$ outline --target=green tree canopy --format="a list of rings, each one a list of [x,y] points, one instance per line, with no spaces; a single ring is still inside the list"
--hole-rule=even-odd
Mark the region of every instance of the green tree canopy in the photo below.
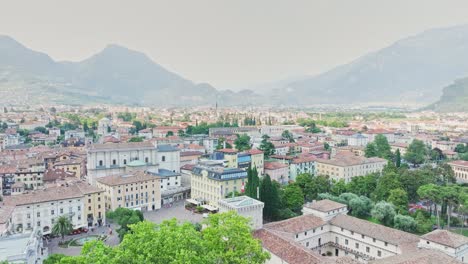
[[[276,219],[278,216],[278,210],[280,206],[280,198],[277,186],[273,184],[269,175],[265,175],[262,180],[260,186],[260,200],[264,203],[263,214],[264,218],[271,221]]]
[[[384,201],[381,201],[376,204],[375,205],[371,212],[372,217],[373,217],[382,223],[387,226],[392,226],[395,215],[396,214],[394,208],[392,204]]]
[[[130,230],[130,225],[135,224],[144,220],[144,218],[142,212],[138,210],[133,210],[126,208],[118,208],[114,211],[110,211],[106,213],[107,218],[110,220],[114,221],[119,224],[120,228],[116,230],[119,235],[119,238],[122,239]]]
[[[269,259],[270,255],[262,249],[260,242],[252,237],[248,220],[232,212],[211,215],[204,223],[204,228],[200,231],[191,223],[178,224],[176,219],[165,221],[160,224],[156,224],[146,221],[140,222],[130,226],[131,231],[117,247],[108,247],[101,241],[87,242],[83,248],[80,256],[62,258],[59,263],[97,263],[101,264],[108,263],[159,263],[180,264],[185,263],[192,264],[205,263],[260,264]]]
[[[410,143],[404,156],[405,160],[415,165],[419,165],[423,163],[425,161],[428,151],[426,146],[423,141],[415,139]]]
[[[390,190],[389,195],[387,201],[393,204],[397,213],[400,214],[407,214],[408,210],[408,195],[406,191],[401,188],[397,188],[397,189]]]
[[[274,154],[275,152],[275,148],[273,144],[269,141],[270,137],[268,135],[264,135],[263,134],[262,139],[259,149],[263,151],[266,158]]]
[[[301,189],[297,184],[293,183],[288,185],[284,188],[284,190],[282,199],[284,202],[285,206],[291,210],[296,213],[300,213],[304,203],[304,197],[303,193]]]
[[[409,232],[415,232],[417,227],[417,223],[414,218],[413,218],[410,216],[398,214],[394,217],[394,228],[404,231]]]
[[[237,150],[242,151],[243,151],[251,149],[250,139],[251,139],[248,135],[244,134],[240,135],[237,135],[237,137],[235,141],[234,140],[234,144]]]

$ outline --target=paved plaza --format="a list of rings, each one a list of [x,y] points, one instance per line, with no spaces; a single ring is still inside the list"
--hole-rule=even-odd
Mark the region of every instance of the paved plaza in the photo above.
[[[203,221],[203,215],[194,213],[185,209],[184,205],[184,201],[178,201],[180,202],[173,203],[172,207],[166,208],[163,207],[157,211],[152,211],[144,212],[144,216],[146,220],[156,223],[160,223],[165,220],[169,220],[175,218],[180,222],[189,222],[194,223]]]
[[[203,221],[203,215],[193,213],[185,209],[184,205],[184,201],[175,202],[171,207],[164,207],[156,211],[152,211],[144,212],[144,218],[149,221],[156,223],[160,223],[165,220],[169,220],[175,217],[180,222],[189,222],[194,223]],[[109,228],[104,226],[102,227],[94,228],[93,232],[90,231],[86,234],[66,236],[64,240],[66,241],[83,237],[90,235],[106,235],[108,236],[105,242],[107,245],[114,246],[119,244],[119,240],[117,232],[115,230],[119,227],[115,225],[111,225],[111,229],[113,230],[112,235],[109,234]],[[43,243],[48,246],[48,253],[51,254],[59,253],[72,256],[79,255],[82,247],[71,246],[67,248],[58,247],[58,243],[63,239],[59,237]]]

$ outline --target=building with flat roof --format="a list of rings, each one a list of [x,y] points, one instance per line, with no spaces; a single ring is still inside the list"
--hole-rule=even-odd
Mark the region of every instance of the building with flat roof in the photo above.
[[[234,211],[238,214],[249,219],[252,227],[255,230],[261,228],[263,224],[263,211],[264,203],[255,199],[251,198],[247,196],[241,196],[237,197],[229,198],[218,200],[219,213],[230,211]]]

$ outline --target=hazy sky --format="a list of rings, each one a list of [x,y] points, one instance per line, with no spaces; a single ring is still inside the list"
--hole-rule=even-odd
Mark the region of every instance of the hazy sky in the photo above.
[[[348,62],[366,53],[384,47],[401,38],[418,33],[427,29],[468,23],[468,0],[322,0],[286,1],[266,0],[172,0],[160,1],[78,0],[74,1],[60,0],[14,0],[8,1],[0,0],[0,34],[9,35],[30,48],[47,53],[57,60],[81,60],[101,50],[109,43],[116,43],[145,53],[155,61],[168,69],[196,82],[208,82],[220,89],[241,87],[245,85],[265,82],[305,74],[316,74],[327,70],[334,66]]]

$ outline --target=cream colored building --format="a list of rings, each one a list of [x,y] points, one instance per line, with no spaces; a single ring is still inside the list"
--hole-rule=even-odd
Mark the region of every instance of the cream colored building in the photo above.
[[[105,191],[104,196],[105,194],[106,206],[107,210],[114,210],[121,207],[125,208],[154,211],[161,208],[161,198],[160,177],[146,173],[143,171],[135,171],[124,174],[107,176],[97,179],[97,187]]]
[[[254,167],[257,169],[258,175],[263,175],[264,173],[264,152],[260,150],[254,149],[252,149],[246,152],[251,155],[251,165],[252,169]]]
[[[324,200],[309,211],[304,208],[304,215],[282,221],[265,224],[262,229],[255,231],[254,236],[261,240],[263,248],[271,254],[271,259],[265,263],[272,264],[286,263],[293,264],[340,263],[379,263],[383,264],[430,263],[461,263],[452,256],[441,250],[428,249],[420,246],[421,238],[415,235],[347,215],[346,205]],[[466,246],[466,237],[463,242],[455,245],[461,247]]]
[[[125,173],[126,165],[135,160],[144,162],[149,169],[157,169],[157,151],[156,146],[149,142],[133,142],[131,143],[118,143],[92,144],[87,150],[87,174],[88,180],[91,184],[95,184],[97,178]]]
[[[445,230],[435,230],[422,236],[418,246],[421,248],[426,248],[432,250],[436,250],[444,253],[464,263],[468,263],[468,239],[466,236],[458,234]]]
[[[338,180],[342,179],[348,182],[354,177],[359,176],[363,176],[368,174],[382,171],[385,165],[387,165],[387,160],[379,158],[369,158],[346,154],[348,155],[338,155],[331,159],[317,159],[315,163],[315,175],[328,175],[331,179]]]
[[[11,230],[18,233],[31,232],[35,229],[39,230],[44,234],[50,234],[56,219],[60,216],[66,215],[70,219],[74,229],[103,223],[105,222],[104,205],[104,195],[103,191],[84,182],[75,182],[61,186],[57,186],[18,195],[5,197],[5,205],[14,207],[11,217]]]
[[[461,183],[465,183],[468,182],[468,161],[460,160],[456,160],[458,161],[453,161],[448,163],[451,167],[454,172],[457,182]]]
[[[241,169],[231,168],[225,168],[217,166],[208,166],[201,164],[193,168],[191,175],[191,198],[216,207],[218,206],[218,201],[225,198],[230,192],[238,192],[240,193],[247,180],[247,171]]]

